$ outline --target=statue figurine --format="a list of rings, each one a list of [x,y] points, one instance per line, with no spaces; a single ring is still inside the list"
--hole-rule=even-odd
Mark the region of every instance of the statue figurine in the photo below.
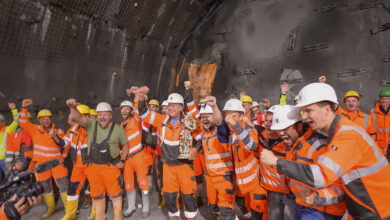
[[[197,123],[191,113],[188,113],[182,121],[182,126],[183,126],[179,136],[180,138],[179,146],[179,150],[180,154],[179,153],[178,159],[188,159],[189,157],[189,153],[191,146],[192,148],[192,143],[193,139],[191,133],[193,131],[196,129]]]

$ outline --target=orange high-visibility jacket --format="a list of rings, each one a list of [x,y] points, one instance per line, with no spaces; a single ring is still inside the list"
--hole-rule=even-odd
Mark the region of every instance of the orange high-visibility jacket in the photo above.
[[[129,150],[128,157],[134,156],[136,154],[140,152],[142,152],[143,148],[142,143],[142,128],[141,119],[140,119],[138,114],[134,112],[134,116],[121,123],[121,127],[124,129],[128,139]]]
[[[53,140],[49,133],[44,129],[42,125],[37,125],[33,124],[27,120],[27,115],[28,109],[24,107],[20,115],[19,122],[20,126],[31,136],[34,146],[33,147],[33,161],[37,161],[39,163],[44,162],[55,159],[61,159],[61,147],[56,144]],[[60,129],[56,129],[58,138],[62,138],[64,136],[64,132]],[[52,122],[52,128],[55,129],[55,124]]]
[[[86,130],[78,124],[75,124],[69,129],[67,133],[63,138],[63,139],[65,143],[63,153],[61,157],[66,158],[69,152],[72,162],[77,166],[87,166],[88,158],[88,146],[87,144],[88,134]]]
[[[300,191],[301,191],[299,185],[304,185],[304,187],[309,187],[309,186],[298,181],[294,179],[290,179],[290,188],[292,192],[296,195],[296,202],[300,205],[316,209],[323,212],[333,215],[340,216],[344,215],[346,211],[346,207],[344,199],[344,191],[342,188],[342,183],[340,179],[328,187],[316,190],[317,189],[310,188],[316,191],[316,195],[314,203],[312,206],[305,203],[299,195]],[[326,143],[327,137],[317,132],[314,132],[310,127],[304,134],[303,136],[298,139],[292,148],[292,150],[287,153],[287,160],[297,161],[306,164],[312,164],[317,161],[317,157],[327,151]]]
[[[202,139],[202,146],[205,154],[206,174],[209,176],[214,176],[233,175],[234,173],[233,159],[231,153],[229,149],[229,144],[220,142],[217,136],[217,128],[215,127],[209,131],[203,128]]]
[[[290,177],[316,188],[320,188],[327,187],[335,183],[338,179],[342,180],[346,203],[349,214],[355,219],[375,219],[390,218],[390,212],[389,206],[390,202],[390,166],[386,158],[372,139],[361,127],[337,114],[332,123],[329,131],[327,151],[319,156],[314,164],[307,164],[294,162],[283,159],[278,159],[277,164],[278,171],[283,173]]]
[[[346,118],[354,122],[363,128],[367,133],[371,135],[376,134],[376,130],[375,126],[372,121],[371,116],[362,112],[360,109],[356,109],[359,111],[357,113],[353,113],[346,110],[343,115]]]
[[[9,138],[7,138],[7,150],[5,162],[9,164],[13,162],[15,158],[22,157],[26,157],[30,159],[32,159],[33,153],[33,144],[30,136],[22,129],[18,129],[13,133],[9,135]]]
[[[177,158],[180,153],[179,150],[180,135],[182,128],[182,121],[185,115],[181,115],[175,126],[172,121],[172,118],[167,115],[163,115],[156,112],[149,111],[146,107],[146,102],[144,101],[140,103],[135,98],[134,104],[135,112],[141,116],[141,120],[157,128],[161,143],[160,147],[162,151],[162,155],[161,160],[166,163],[170,165],[178,165],[191,162],[187,160],[178,160]],[[187,103],[187,107],[190,112],[193,113],[193,117],[196,116],[198,111],[193,101]],[[191,132],[193,139],[197,141],[201,139],[201,131],[199,126],[197,126],[196,130]],[[196,120],[195,118],[192,120]]]
[[[371,117],[374,125],[376,129],[377,133],[376,141],[382,152],[386,155],[387,155],[387,150],[388,146],[390,143],[390,113],[385,111],[383,108],[381,103],[377,103],[375,108],[371,109],[370,114]]]
[[[240,192],[244,194],[248,193],[256,189],[256,187],[259,187],[259,181],[258,176],[259,168],[258,161],[255,156],[255,152],[257,149],[258,141],[258,137],[257,132],[252,126],[248,124],[243,121],[239,122],[241,123],[237,123],[231,127],[229,141],[231,150],[233,157],[235,170],[236,180],[237,187]]]
[[[290,193],[287,177],[283,174],[277,171],[276,167],[267,165],[260,163],[260,182],[263,187],[268,190],[281,193]],[[264,128],[263,127],[259,136],[259,155],[263,149],[267,149],[272,151],[276,156],[282,158],[286,158],[287,149],[283,141],[280,139],[275,140],[272,146]]]

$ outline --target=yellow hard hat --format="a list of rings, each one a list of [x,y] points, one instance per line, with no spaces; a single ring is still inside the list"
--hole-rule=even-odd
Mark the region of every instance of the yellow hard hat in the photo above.
[[[97,113],[95,109],[90,109],[89,115],[90,114],[92,116],[97,116]]]
[[[347,94],[346,92],[343,98],[343,102],[345,99],[345,98],[350,97],[357,97],[360,101],[360,96],[358,92],[351,90],[352,91],[348,91]]]
[[[149,105],[154,105],[159,106],[159,102],[155,99],[151,99],[149,102]]]
[[[253,102],[251,97],[247,95],[245,95],[240,98],[242,99],[240,99],[242,103],[246,102],[251,103]]]
[[[37,118],[39,119],[41,117],[46,117],[44,116],[52,117],[52,114],[50,110],[46,109],[43,109],[39,111],[38,114]]]
[[[78,111],[82,114],[90,114],[90,109],[87,105],[81,104],[76,107]]]

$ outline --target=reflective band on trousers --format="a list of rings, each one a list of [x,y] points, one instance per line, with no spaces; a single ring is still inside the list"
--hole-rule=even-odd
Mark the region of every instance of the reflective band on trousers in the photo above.
[[[390,132],[390,128],[379,129],[377,123],[377,121],[375,111],[374,109],[371,109],[372,117],[373,121],[377,131],[380,132]]]
[[[206,155],[205,158],[207,160],[220,159],[224,158],[231,157],[231,154],[228,152],[224,152],[226,153],[216,154]]]
[[[377,172],[387,165],[388,165],[388,162],[386,158],[385,157],[381,157],[375,164],[369,167],[362,168],[354,170],[348,173],[341,177],[342,181],[343,181],[344,185],[348,185],[351,182],[357,179],[373,174]]]
[[[208,164],[206,162],[206,168],[209,169],[216,169],[229,167],[233,167],[233,163],[230,161],[229,161],[225,163]]]
[[[256,178],[257,178],[258,174],[257,169],[256,169],[255,173],[245,178],[241,179],[238,179],[237,177],[237,184],[240,185],[246,184],[252,181]]]
[[[256,158],[253,158],[253,159],[250,163],[243,167],[235,168],[236,175],[237,174],[243,173],[248,171],[252,168],[254,164],[257,164],[257,162]]]

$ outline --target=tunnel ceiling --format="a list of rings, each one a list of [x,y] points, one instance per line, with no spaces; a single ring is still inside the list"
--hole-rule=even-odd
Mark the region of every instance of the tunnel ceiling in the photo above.
[[[170,78],[170,70],[177,55],[179,46],[184,37],[196,27],[213,9],[220,1],[209,0],[27,0],[1,0],[0,5],[0,64],[2,79],[0,93],[0,103],[2,111],[6,111],[6,102],[11,99],[20,102],[23,97],[32,97],[35,101],[34,110],[44,107],[64,110],[66,98],[73,96],[85,103],[93,105],[100,101],[105,100],[117,105],[125,98],[124,89],[136,84],[145,84],[153,87],[153,96],[167,90],[168,82],[164,81]]]

